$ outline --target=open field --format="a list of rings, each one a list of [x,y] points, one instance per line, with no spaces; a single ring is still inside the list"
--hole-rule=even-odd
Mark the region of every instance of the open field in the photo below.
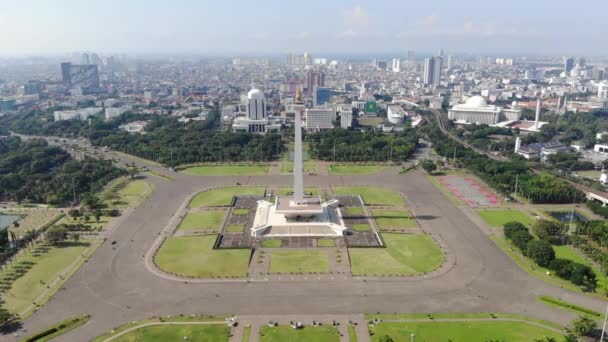
[[[277,250],[272,252],[270,262],[270,273],[325,273],[329,272],[328,255],[326,252],[317,250],[297,251],[282,251]]]
[[[238,195],[264,195],[264,187],[253,187],[241,186],[239,187],[230,187],[213,189],[196,194],[192,199],[189,205],[190,208],[194,208],[214,206],[227,206],[231,204],[233,196]]]
[[[379,229],[395,229],[416,227],[417,225],[416,221],[408,211],[403,209],[401,210],[387,210],[373,209],[372,214],[374,218]]]
[[[182,324],[180,325],[161,325],[144,327],[128,333],[112,340],[118,342],[134,342],[143,341],[148,342],[185,341],[187,336],[187,341],[216,341],[220,342],[229,340],[230,328],[223,324]]]
[[[443,253],[431,237],[424,235],[400,234],[387,233],[381,234],[386,244],[387,248],[349,248],[352,274],[356,276],[371,276],[394,275],[405,276],[431,272],[440,266],[444,259]]]
[[[141,179],[131,180],[126,177],[121,177],[114,180],[106,186],[105,190],[99,195],[104,204],[111,208],[119,208],[136,207],[146,199],[154,190],[154,186],[146,181]]]
[[[0,272],[0,279],[6,279],[14,277],[16,273],[16,269],[21,267],[25,264],[32,263],[32,267],[22,276],[17,278],[12,284],[9,290],[2,296],[5,301],[4,307],[13,313],[18,313],[24,311],[37,298],[47,290],[47,285],[60,276],[64,270],[74,262],[78,260],[80,256],[90,245],[90,243],[82,241],[78,243],[66,243],[60,246],[53,246],[43,242],[38,243],[35,249],[20,257],[8,267]]]
[[[396,342],[409,342],[412,334],[414,334],[416,341],[463,341],[472,342],[499,341],[532,341],[538,338],[550,337],[561,340],[563,335],[548,329],[521,322],[503,321],[467,321],[464,318],[462,321],[438,322],[427,321],[421,322],[387,322],[378,324],[369,328],[373,334],[370,339],[373,341],[381,341],[384,336],[388,335]]]
[[[210,211],[192,212],[187,214],[184,218],[177,229],[181,230],[199,230],[213,232],[218,232],[221,226],[224,219],[225,214],[225,210],[208,210]]]
[[[158,251],[154,258],[156,265],[162,270],[169,273],[190,277],[203,278],[226,277],[245,277],[247,274],[249,259],[251,251],[247,249],[213,250],[212,248],[217,236],[201,236],[177,237],[167,238]]]
[[[505,223],[512,221],[516,221],[528,226],[532,225],[534,221],[532,217],[527,213],[523,211],[515,209],[482,209],[478,211],[480,216],[485,222],[494,227],[503,227]]]
[[[201,165],[199,166],[193,166],[185,168],[181,172],[191,175],[198,176],[227,176],[256,175],[266,175],[269,169],[269,165]]]
[[[260,327],[260,342],[308,342],[312,341],[317,342],[336,342],[340,341],[340,336],[338,331],[336,328],[329,325],[324,325],[316,327],[307,326],[302,329],[294,329],[289,326],[278,326],[274,327],[264,326]]]
[[[333,189],[336,195],[360,195],[363,199],[366,205],[379,205],[396,206],[405,204],[404,200],[399,193],[384,188],[362,187],[334,187]]]
[[[332,164],[328,166],[328,171],[330,175],[356,175],[371,174],[376,173],[383,170],[388,166],[380,164],[367,165],[347,164]]]

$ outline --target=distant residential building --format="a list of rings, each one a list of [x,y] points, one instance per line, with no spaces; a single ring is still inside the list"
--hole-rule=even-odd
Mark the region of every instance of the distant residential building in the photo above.
[[[389,105],[387,109],[387,117],[388,121],[394,124],[399,124],[403,122],[405,117],[405,113],[400,105]]]
[[[351,105],[345,104],[343,104],[338,107],[338,111],[340,114],[340,127],[346,129],[352,127],[353,115],[353,111]]]
[[[485,99],[480,96],[473,96],[467,100],[465,104],[459,104],[454,106],[448,110],[448,119],[463,124],[482,124],[493,125],[503,121],[516,121],[520,119],[522,111],[515,107],[508,109],[504,109],[494,105],[488,105]]]
[[[42,90],[42,86],[41,82],[37,81],[28,81],[24,86],[24,95],[32,95],[39,94]]]
[[[323,87],[316,87],[313,94],[313,102],[314,106],[321,106],[331,101],[332,92],[331,88]]]
[[[65,86],[69,88],[79,88],[86,90],[98,89],[100,84],[99,81],[99,77],[98,66],[93,64],[86,64],[78,65],[67,62],[65,63],[61,63],[62,80]]]
[[[326,108],[310,108],[306,109],[306,124],[305,126],[306,130],[319,130],[330,129],[334,128],[333,123],[336,117],[336,110],[332,107],[328,107]]]
[[[430,85],[434,87],[439,86],[441,78],[442,61],[442,57],[431,57],[425,59],[423,81],[425,85]]]
[[[130,133],[139,133],[144,132],[147,122],[145,121],[135,121],[133,122],[124,124],[119,126],[119,129],[123,130]]]
[[[608,145],[604,144],[595,144],[594,146],[594,150],[595,152],[604,153],[608,153]]]
[[[122,114],[131,110],[131,107],[127,106],[122,106],[124,107],[116,107],[106,108],[105,111],[105,120],[107,121],[119,116]]]
[[[0,112],[4,112],[14,110],[15,105],[16,101],[13,99],[0,99]]]
[[[103,109],[99,107],[92,107],[90,108],[86,108],[74,110],[56,111],[54,113],[54,121],[73,120],[87,120],[91,116],[101,113]]]
[[[520,155],[529,160],[533,160],[540,159],[544,162],[548,156],[562,152],[570,152],[570,147],[566,144],[555,141],[544,143],[536,143],[525,146],[521,146],[520,139],[516,144],[515,153]]]

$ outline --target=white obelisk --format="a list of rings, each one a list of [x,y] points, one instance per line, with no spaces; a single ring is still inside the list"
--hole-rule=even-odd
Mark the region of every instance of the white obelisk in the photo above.
[[[303,168],[302,143],[301,116],[301,110],[300,106],[297,106],[295,112],[295,137],[294,160],[294,204],[296,205],[300,204],[304,202]],[[296,96],[296,103],[301,102],[301,94],[298,89]]]

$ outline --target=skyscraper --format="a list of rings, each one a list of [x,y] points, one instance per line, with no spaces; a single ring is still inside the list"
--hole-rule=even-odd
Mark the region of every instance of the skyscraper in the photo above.
[[[425,59],[424,70],[423,81],[425,85],[431,85],[436,88],[440,83],[441,75],[442,61],[442,57],[431,57]]]
[[[563,58],[564,70],[567,74],[568,73],[573,69],[574,65],[574,58],[564,56]]]
[[[331,88],[323,87],[315,87],[315,89],[313,95],[313,102],[314,106],[320,106],[330,101],[332,95]]]
[[[97,65],[78,65],[67,62],[65,63],[61,63],[62,80],[65,86],[69,88],[79,87],[85,90],[98,89],[99,87],[99,74]]]
[[[312,95],[315,88],[316,87],[324,87],[325,83],[325,75],[322,71],[318,70],[308,70],[306,73],[306,89],[308,93],[308,94]]]
[[[401,60],[397,58],[393,58],[392,63],[392,71],[395,72],[400,72],[401,70]]]

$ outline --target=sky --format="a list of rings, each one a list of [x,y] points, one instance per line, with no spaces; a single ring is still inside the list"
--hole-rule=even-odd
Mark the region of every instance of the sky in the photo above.
[[[420,53],[431,53],[441,48],[450,53],[533,55],[608,55],[608,0],[509,0],[505,1],[441,0],[376,0],[354,1],[326,0],[260,0],[256,1],[208,0],[0,0],[0,55],[39,55],[86,51],[102,53],[151,53],[174,54],[189,53],[219,55],[276,54],[309,52],[314,56],[325,54],[356,54],[401,53],[410,50]]]

